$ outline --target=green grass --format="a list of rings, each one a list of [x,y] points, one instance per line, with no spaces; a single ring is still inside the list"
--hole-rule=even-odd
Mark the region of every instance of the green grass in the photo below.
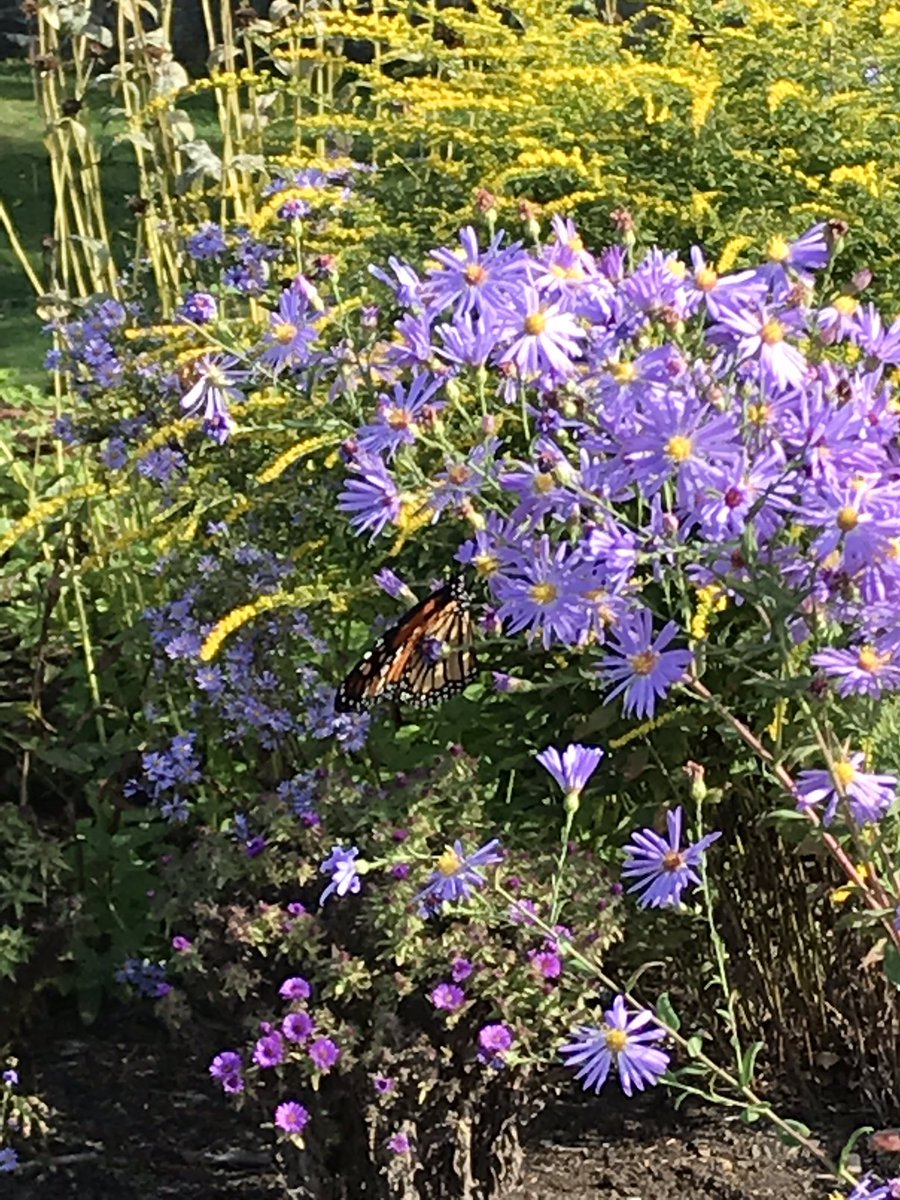
[[[0,196],[12,218],[20,239],[39,278],[44,279],[40,241],[52,228],[52,193],[47,155],[43,145],[43,124],[34,99],[29,67],[19,63],[1,63],[0,73]],[[40,367],[46,343],[41,331],[41,323],[35,312],[34,293],[4,233],[0,230],[0,365],[10,369],[28,383],[43,383],[45,379]]]

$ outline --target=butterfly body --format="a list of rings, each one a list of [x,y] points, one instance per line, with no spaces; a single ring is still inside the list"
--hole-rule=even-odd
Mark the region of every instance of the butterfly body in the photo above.
[[[410,609],[362,658],[339,687],[335,700],[335,712],[362,712],[380,701],[389,699],[418,708],[430,707],[462,691],[477,674],[478,666],[470,646],[472,626],[469,597],[462,577],[455,577]]]

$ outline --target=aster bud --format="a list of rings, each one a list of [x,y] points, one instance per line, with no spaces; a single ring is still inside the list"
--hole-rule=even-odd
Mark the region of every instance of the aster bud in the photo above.
[[[567,816],[574,816],[577,812],[580,806],[580,791],[570,791],[565,795],[563,804],[564,810]]]
[[[705,781],[705,768],[700,764],[690,760],[684,764],[683,770],[690,782],[690,796],[697,803],[702,803],[708,795],[708,791]]]

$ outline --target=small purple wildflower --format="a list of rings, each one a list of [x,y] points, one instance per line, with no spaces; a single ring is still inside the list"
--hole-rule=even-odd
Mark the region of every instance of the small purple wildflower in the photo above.
[[[400,1131],[393,1134],[388,1141],[388,1147],[395,1155],[405,1155],[411,1153],[411,1145],[409,1137],[405,1132]]]
[[[478,1034],[479,1053],[478,1057],[480,1061],[496,1068],[502,1067],[505,1055],[511,1048],[515,1039],[513,1032],[505,1023],[489,1023],[482,1027]]]
[[[324,890],[320,898],[320,904],[324,903],[332,893],[342,897],[350,893],[355,894],[359,892],[361,887],[360,868],[361,864],[356,862],[360,850],[356,847],[344,848],[336,844],[329,855],[322,863],[320,869],[322,873],[331,875],[331,881]]]
[[[555,747],[549,747],[536,756],[536,760],[548,771],[558,784],[566,797],[578,797],[601,761],[604,751],[597,747],[588,747],[577,744],[570,744],[561,754]]]
[[[446,847],[443,853],[436,860],[435,869],[430,876],[426,886],[417,898],[429,905],[439,905],[445,902],[456,902],[467,899],[474,890],[484,885],[485,879],[479,868],[493,865],[502,861],[499,839],[493,839],[467,856],[460,840],[455,841],[453,847]]]
[[[270,1068],[280,1065],[284,1060],[284,1046],[281,1034],[277,1030],[266,1034],[257,1041],[253,1055],[253,1061],[262,1068]]]
[[[224,1051],[214,1057],[209,1068],[210,1075],[221,1083],[224,1091],[234,1094],[244,1091],[244,1082],[242,1072],[243,1066],[240,1054],[234,1051]]]
[[[668,1067],[669,1055],[648,1043],[664,1038],[664,1031],[656,1026],[647,1029],[653,1018],[649,1009],[629,1013],[623,996],[616,996],[611,1009],[604,1012],[604,1024],[598,1028],[582,1025],[572,1031],[573,1039],[559,1050],[569,1066],[578,1067],[576,1078],[582,1081],[585,1088],[599,1093],[606,1081],[612,1066],[617,1067],[622,1088],[626,1095],[656,1084]]]
[[[341,1057],[340,1049],[331,1038],[322,1037],[315,1040],[309,1047],[308,1053],[317,1069],[323,1073],[328,1073]]]
[[[431,992],[430,997],[432,1003],[436,1009],[454,1012],[462,1005],[465,999],[465,992],[456,984],[443,982],[437,985]]]
[[[310,1115],[305,1106],[295,1101],[285,1101],[276,1108],[274,1115],[274,1123],[277,1128],[288,1134],[301,1134],[310,1120]]]
[[[672,620],[653,638],[651,613],[642,609],[616,626],[612,633],[613,643],[610,647],[611,653],[603,658],[600,665],[601,674],[606,681],[616,682],[616,686],[604,697],[607,702],[624,692],[624,712],[644,719],[653,717],[657,703],[684,674],[693,659],[689,650],[664,650],[678,632],[678,627]]]
[[[279,994],[281,998],[289,1000],[308,1000],[312,993],[312,987],[306,979],[296,976],[286,978],[279,988]]]
[[[668,840],[649,828],[632,834],[632,841],[625,846],[626,858],[622,873],[623,877],[637,880],[628,890],[632,893],[640,893],[639,906],[655,908],[679,904],[683,891],[691,884],[698,884],[702,881],[695,868],[700,865],[704,851],[722,835],[717,831],[706,835],[697,842],[680,849],[683,809],[678,807],[667,812]]]
[[[313,1018],[306,1011],[289,1012],[282,1021],[281,1031],[285,1039],[293,1043],[304,1044],[310,1037],[314,1031],[315,1025]]]
[[[826,827],[834,820],[841,797],[846,797],[852,818],[859,825],[880,820],[886,813],[896,798],[897,779],[893,776],[872,774],[859,770],[864,762],[864,755],[859,751],[835,762],[832,770],[824,769],[801,770],[796,779],[797,809],[802,812],[823,803],[827,806],[821,820]]]

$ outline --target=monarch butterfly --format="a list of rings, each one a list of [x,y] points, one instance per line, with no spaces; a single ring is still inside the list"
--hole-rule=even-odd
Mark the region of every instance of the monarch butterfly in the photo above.
[[[394,699],[418,708],[428,707],[462,691],[478,672],[478,665],[470,647],[472,631],[471,602],[462,578],[457,576],[410,609],[362,658],[340,685],[335,698],[335,712],[350,712],[368,709],[381,699]]]

